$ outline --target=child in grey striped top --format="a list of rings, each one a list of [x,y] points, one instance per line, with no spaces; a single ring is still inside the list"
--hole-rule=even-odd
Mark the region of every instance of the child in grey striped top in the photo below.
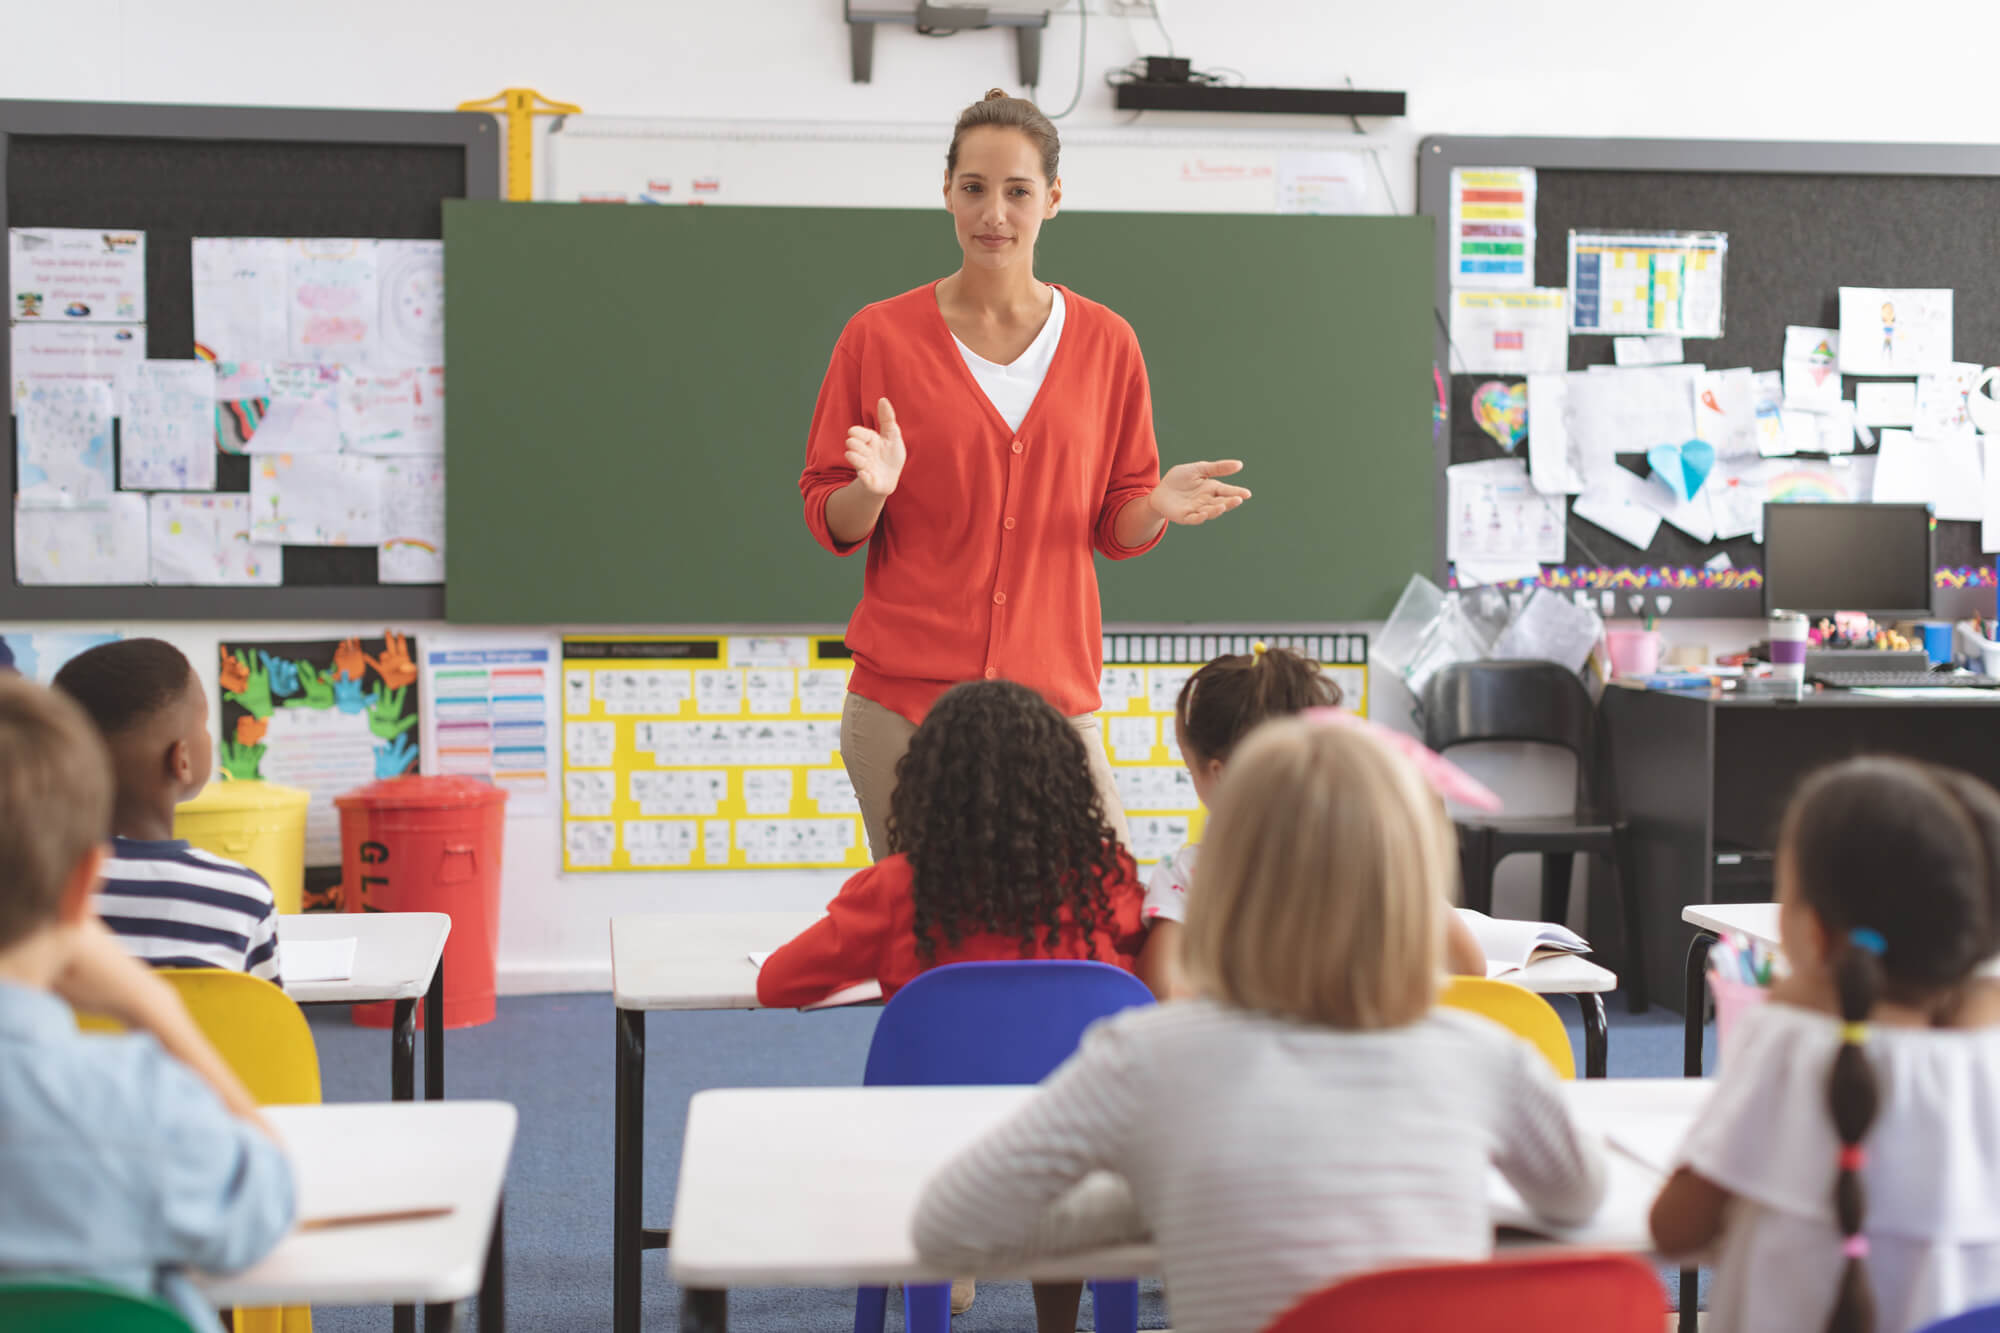
[[[1237,751],[1220,785],[1189,908],[1183,957],[1197,999],[1126,1013],[1097,1026],[1032,1103],[964,1151],[927,1186],[913,1228],[924,1259],[960,1270],[1151,1234],[1160,1252],[1174,1328],[1184,1333],[1255,1331],[1311,1292],[1355,1271],[1405,1263],[1486,1258],[1493,1245],[1485,1176],[1496,1165],[1532,1209],[1554,1223],[1577,1223],[1595,1212],[1603,1192],[1602,1150],[1572,1122],[1549,1065],[1530,1046],[1480,1017],[1436,1008],[1456,851],[1443,809],[1414,767],[1362,729],[1291,719],[1265,724]]]

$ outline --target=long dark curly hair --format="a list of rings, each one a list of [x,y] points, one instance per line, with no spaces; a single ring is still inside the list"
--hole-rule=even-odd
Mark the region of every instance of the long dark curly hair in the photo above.
[[[987,932],[1018,938],[1023,956],[1061,956],[1064,907],[1085,940],[1114,919],[1106,884],[1122,873],[1124,860],[1091,777],[1084,741],[1066,718],[1029,687],[997,679],[957,685],[935,702],[897,766],[888,830],[889,849],[906,855],[913,868],[914,925],[920,958],[934,961],[940,938],[954,948],[968,935]]]

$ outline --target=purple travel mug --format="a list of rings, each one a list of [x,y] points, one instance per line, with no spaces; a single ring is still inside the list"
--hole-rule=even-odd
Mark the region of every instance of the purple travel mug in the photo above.
[[[1808,640],[1808,622],[1806,616],[1797,612],[1773,611],[1769,618],[1770,656],[1773,680],[1802,688]]]

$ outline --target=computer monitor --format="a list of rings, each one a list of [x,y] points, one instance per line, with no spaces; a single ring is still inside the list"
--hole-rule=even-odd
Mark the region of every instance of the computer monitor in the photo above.
[[[1930,506],[1921,504],[1826,503],[1767,503],[1764,508],[1764,604],[1767,612],[1781,609],[1819,617],[1839,611],[1861,611],[1879,619],[1928,616],[1931,612],[1934,561]]]

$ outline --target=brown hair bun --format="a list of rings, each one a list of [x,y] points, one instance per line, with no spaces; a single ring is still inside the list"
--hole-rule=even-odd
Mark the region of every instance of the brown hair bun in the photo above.
[[[1059,137],[1053,122],[1030,100],[1013,97],[998,87],[989,90],[983,99],[968,106],[958,116],[947,155],[947,182],[955,172],[961,139],[970,130],[989,126],[1014,129],[1028,138],[1039,154],[1045,178],[1052,186],[1057,179],[1060,149]]]

